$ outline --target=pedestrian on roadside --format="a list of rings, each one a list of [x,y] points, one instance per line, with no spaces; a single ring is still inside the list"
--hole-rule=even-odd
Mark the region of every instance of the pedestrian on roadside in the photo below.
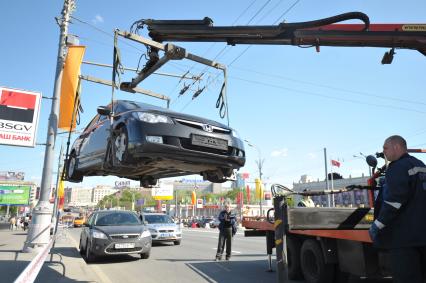
[[[422,283],[426,282],[426,181],[426,167],[424,163],[418,159],[408,154],[406,141],[400,136],[395,135],[386,139],[383,146],[383,152],[386,158],[390,163],[387,168],[385,176],[385,183],[382,189],[382,199],[381,208],[377,217],[371,226],[369,232],[374,245],[379,248],[389,249],[390,254],[391,271],[393,278],[393,282],[400,283],[404,282],[417,283]]]
[[[16,223],[16,219],[15,216],[12,216],[9,220],[10,226],[10,230],[11,230],[13,231],[15,227]]]
[[[17,230],[22,227],[22,219],[19,217],[18,216],[16,223],[16,228]]]
[[[232,237],[236,234],[237,228],[236,218],[234,214],[232,214],[230,205],[227,201],[225,204],[225,209],[219,213],[218,220],[219,218],[220,223],[218,227],[220,232],[219,233],[218,245],[215,260],[217,261],[222,260],[222,255],[226,244],[226,260],[229,260],[231,256],[232,246]]]
[[[27,214],[24,218],[24,231],[28,229],[29,223],[29,219],[30,219],[28,215]]]

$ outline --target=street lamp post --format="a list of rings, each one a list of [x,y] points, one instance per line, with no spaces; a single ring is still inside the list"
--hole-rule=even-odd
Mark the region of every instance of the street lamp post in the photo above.
[[[366,156],[361,152],[360,151],[359,155],[354,154],[353,157],[356,158],[360,158],[364,160],[364,161],[366,160]],[[368,172],[370,177],[372,176],[372,174],[370,166],[367,164],[368,168]]]
[[[258,159],[255,161],[258,169],[259,174],[259,178],[262,183],[262,171],[263,165],[265,160],[262,158],[261,151],[259,147],[253,144],[249,141],[245,139],[244,141],[251,147],[255,148],[257,150],[258,154]],[[261,194],[259,202],[260,210],[260,216],[263,216],[263,212],[262,203],[263,197]]]

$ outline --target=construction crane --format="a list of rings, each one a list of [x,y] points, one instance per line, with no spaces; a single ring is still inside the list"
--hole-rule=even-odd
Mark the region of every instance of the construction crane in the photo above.
[[[245,218],[242,223],[246,227],[245,236],[255,236],[266,235],[270,270],[272,270],[271,261],[272,248],[276,247],[278,282],[285,282],[285,278],[296,279],[303,277],[308,282],[334,282],[350,274],[367,277],[388,275],[387,254],[372,247],[371,240],[368,234],[368,229],[373,220],[373,214],[370,207],[364,208],[289,208],[284,195],[276,194],[274,198],[274,209],[269,210],[266,219],[261,217]],[[156,42],[225,42],[230,45],[245,44],[272,45],[289,45],[303,47],[314,47],[318,53],[321,46],[342,47],[374,47],[389,48],[381,60],[382,64],[391,64],[397,49],[415,50],[426,56],[426,24],[407,23],[403,24],[370,24],[369,16],[360,12],[351,12],[309,22],[285,23],[269,26],[213,26],[213,21],[207,17],[201,20],[162,20],[146,19],[135,22],[132,27],[136,32],[146,27],[152,40]],[[149,59],[146,66],[159,66],[162,61],[157,52],[165,50],[151,45]],[[361,24],[343,24],[339,23],[347,20],[359,20]],[[148,67],[139,74],[139,78],[153,71]],[[131,87],[135,87],[140,80],[133,80]],[[269,216],[274,210],[274,217]]]

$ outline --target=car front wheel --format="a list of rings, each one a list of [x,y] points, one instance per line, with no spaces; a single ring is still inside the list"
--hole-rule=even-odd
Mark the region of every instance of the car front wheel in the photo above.
[[[81,255],[84,255],[84,250],[82,246],[82,239],[80,239],[79,246],[79,251]]]
[[[72,153],[69,158],[68,160],[67,173],[67,180],[73,182],[81,182],[83,178],[81,172],[80,174],[77,170],[77,159],[75,153]]]
[[[148,259],[150,255],[150,252],[145,252],[147,253],[141,253],[140,255],[142,260],[143,259]]]
[[[117,131],[117,132],[114,137],[114,151],[113,153],[115,161],[116,159],[119,163],[123,163],[127,161],[128,153],[127,154],[128,144],[128,135],[127,130],[125,126],[121,126]]]
[[[92,252],[91,253],[91,249],[88,239],[87,242],[85,250],[85,258],[86,262],[93,262],[95,258]]]
[[[175,242],[174,240],[174,245],[180,245],[181,244],[181,240],[176,240]]]

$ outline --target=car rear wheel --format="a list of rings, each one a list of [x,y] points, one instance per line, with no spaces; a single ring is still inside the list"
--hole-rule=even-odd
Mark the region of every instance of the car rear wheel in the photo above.
[[[175,242],[174,240],[174,245],[180,245],[181,244],[181,240],[176,240]]]
[[[73,151],[69,157],[68,161],[67,172],[67,180],[73,182],[80,182],[84,179],[83,178],[82,174],[77,171],[77,159],[75,154]]]
[[[215,171],[207,171],[202,173],[202,174],[204,178],[205,179],[213,183],[223,183],[229,180],[228,179],[227,177],[231,177],[233,172],[233,169],[227,168],[221,168]]]
[[[141,253],[141,255],[140,253],[141,259],[148,259],[150,256],[150,252],[145,252],[147,253]]]
[[[128,135],[127,130],[125,126],[121,126],[117,131],[114,137],[114,150],[113,155],[114,153],[114,159],[118,161],[119,163],[123,163],[127,161],[128,155]]]
[[[156,185],[158,183],[158,179],[151,177],[147,177],[140,180],[140,186],[142,187],[149,188]]]

